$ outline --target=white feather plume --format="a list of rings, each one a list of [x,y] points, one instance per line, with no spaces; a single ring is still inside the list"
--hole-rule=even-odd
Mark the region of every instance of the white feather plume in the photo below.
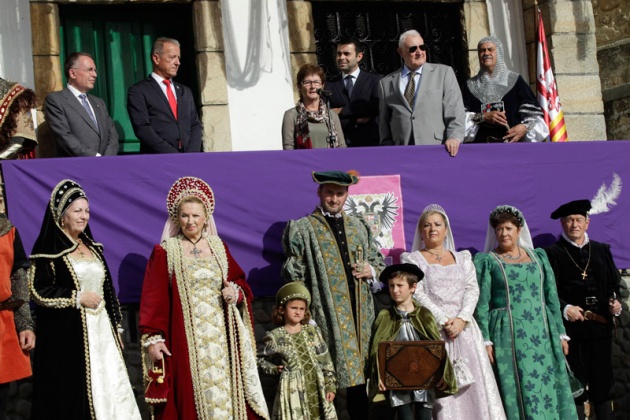
[[[609,207],[617,204],[615,200],[619,197],[622,187],[622,182],[620,176],[613,172],[613,178],[609,188],[607,188],[605,182],[600,187],[595,195],[591,200],[591,209],[589,213],[591,215],[603,213],[610,211]]]

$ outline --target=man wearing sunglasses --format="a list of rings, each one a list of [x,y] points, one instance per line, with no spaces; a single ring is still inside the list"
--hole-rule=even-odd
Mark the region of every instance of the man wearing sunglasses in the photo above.
[[[404,64],[401,69],[386,76],[380,82],[379,102],[380,126],[380,145],[432,145],[443,144],[450,155],[455,156],[464,137],[464,128],[465,116],[461,93],[453,69],[445,65],[426,63],[426,46],[420,34],[414,30],[404,32],[400,37],[398,52],[402,57]]]

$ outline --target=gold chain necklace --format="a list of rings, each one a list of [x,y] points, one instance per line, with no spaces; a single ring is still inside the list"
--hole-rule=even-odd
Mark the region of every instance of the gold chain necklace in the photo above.
[[[84,258],[85,256],[84,250],[83,252],[80,247],[84,245],[82,241],[83,240],[79,238],[78,240],[78,244],[77,251],[81,258]]]
[[[591,255],[591,247],[590,240],[588,244],[589,250],[589,254],[587,262],[585,267],[582,269],[571,256],[567,248],[563,245],[563,247],[565,250],[567,254],[575,266],[581,271],[582,271],[581,275],[583,280],[586,280],[587,274],[587,270],[590,263]]]

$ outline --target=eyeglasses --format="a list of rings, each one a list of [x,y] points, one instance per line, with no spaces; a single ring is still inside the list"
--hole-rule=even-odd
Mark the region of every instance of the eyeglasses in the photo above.
[[[409,47],[408,51],[410,52],[408,53],[415,53],[418,48],[422,51],[426,51],[427,50],[427,46],[424,44],[420,44],[422,45],[413,46]]]
[[[303,86],[308,86],[310,85],[314,87],[320,87],[322,86],[322,82],[318,80],[305,80],[301,82]]]

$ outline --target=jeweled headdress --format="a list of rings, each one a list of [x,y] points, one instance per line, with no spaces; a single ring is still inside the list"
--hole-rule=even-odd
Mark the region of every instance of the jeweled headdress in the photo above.
[[[59,182],[54,188],[51,194],[49,203],[47,205],[39,235],[34,244],[30,259],[43,258],[54,258],[74,251],[77,247],[80,244],[66,232],[61,225],[61,222],[64,214],[71,204],[82,198],[87,200],[87,197],[82,187],[76,182],[72,180],[66,179]],[[102,252],[102,245],[94,241],[89,224],[87,224],[79,236],[82,242],[98,252]]]
[[[167,196],[167,208],[169,215],[174,222],[177,222],[179,205],[184,198],[193,196],[200,199],[204,206],[208,217],[210,217],[213,213],[215,205],[214,194],[210,186],[204,181],[195,177],[181,177],[172,186]]]
[[[513,215],[518,219],[520,227],[523,227],[525,223],[525,220],[522,212],[513,206],[507,205],[500,205],[493,210],[490,214],[489,219],[491,220],[499,214],[503,213],[507,213]]]
[[[50,208],[56,223],[59,224],[64,213],[71,204],[78,199],[83,198],[87,200],[85,193],[81,186],[73,180],[66,179],[59,182],[53,190],[51,196],[50,203],[49,201]]]
[[[492,226],[492,219],[497,215],[501,213],[507,213],[515,216],[518,220],[521,230],[518,241],[519,245],[524,248],[533,249],[533,243],[531,234],[526,221],[522,212],[515,207],[510,205],[500,205],[491,212],[488,221],[488,226],[484,248],[483,252],[487,253],[493,250],[498,246],[498,242],[495,230]]]

